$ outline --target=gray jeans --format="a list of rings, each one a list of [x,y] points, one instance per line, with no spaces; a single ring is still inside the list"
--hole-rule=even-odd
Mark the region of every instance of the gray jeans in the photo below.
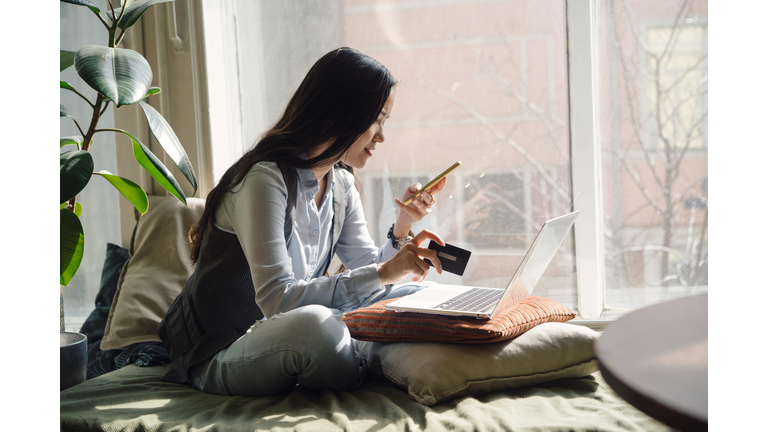
[[[366,376],[367,366],[354,348],[354,341],[342,319],[342,312],[319,305],[309,305],[270,317],[253,325],[249,331],[228,347],[220,351],[210,359],[191,369],[190,376],[194,386],[202,391],[225,395],[259,396],[290,392],[298,384],[314,389],[352,390],[360,386]],[[403,296],[419,290],[417,286],[406,286],[380,294],[374,301]]]

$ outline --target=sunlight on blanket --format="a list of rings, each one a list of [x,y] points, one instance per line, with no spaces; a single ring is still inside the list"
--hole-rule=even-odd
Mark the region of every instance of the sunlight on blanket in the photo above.
[[[131,402],[122,404],[105,406],[95,406],[94,408],[98,410],[127,409],[138,409],[159,408],[165,406],[172,400],[168,399],[154,399],[150,400]]]
[[[295,422],[300,420],[316,418],[318,417],[315,415],[311,415],[299,416],[295,417],[282,414],[275,414],[277,415],[267,416],[263,417],[264,420],[279,420],[289,422]]]

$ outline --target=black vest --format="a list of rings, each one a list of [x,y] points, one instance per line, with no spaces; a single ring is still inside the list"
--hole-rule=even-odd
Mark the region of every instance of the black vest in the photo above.
[[[214,235],[207,227],[203,234],[198,260],[194,271],[183,289],[173,302],[158,327],[158,333],[171,359],[171,367],[161,380],[178,383],[187,383],[189,369],[208,359],[237,340],[257,321],[265,317],[255,301],[255,291],[248,263],[236,235],[220,231]],[[336,181],[333,191],[333,219],[331,231],[331,247],[324,271],[327,271],[343,226],[347,203],[346,194],[341,181]],[[295,168],[280,166],[287,189],[288,202],[286,209],[284,230],[286,246],[290,243],[295,217],[296,202],[298,190],[298,175]]]

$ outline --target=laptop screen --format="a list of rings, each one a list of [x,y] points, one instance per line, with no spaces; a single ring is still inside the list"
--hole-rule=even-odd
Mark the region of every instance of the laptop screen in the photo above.
[[[518,272],[520,282],[530,294],[532,293],[566,236],[578,215],[578,211],[547,221],[540,231],[537,237],[525,257]]]

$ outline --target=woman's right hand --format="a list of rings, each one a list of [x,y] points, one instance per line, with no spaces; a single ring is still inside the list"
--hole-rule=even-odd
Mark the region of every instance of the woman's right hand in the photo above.
[[[422,248],[421,245],[425,240],[430,239],[434,240],[441,245],[445,245],[444,241],[436,234],[428,230],[423,230],[412,239],[391,259],[377,266],[381,285],[384,285],[401,282],[408,274],[416,275],[411,279],[415,282],[421,282],[427,277],[430,267],[422,258],[426,258],[430,260],[439,274],[442,274],[442,265],[437,255],[436,251],[426,248]]]

